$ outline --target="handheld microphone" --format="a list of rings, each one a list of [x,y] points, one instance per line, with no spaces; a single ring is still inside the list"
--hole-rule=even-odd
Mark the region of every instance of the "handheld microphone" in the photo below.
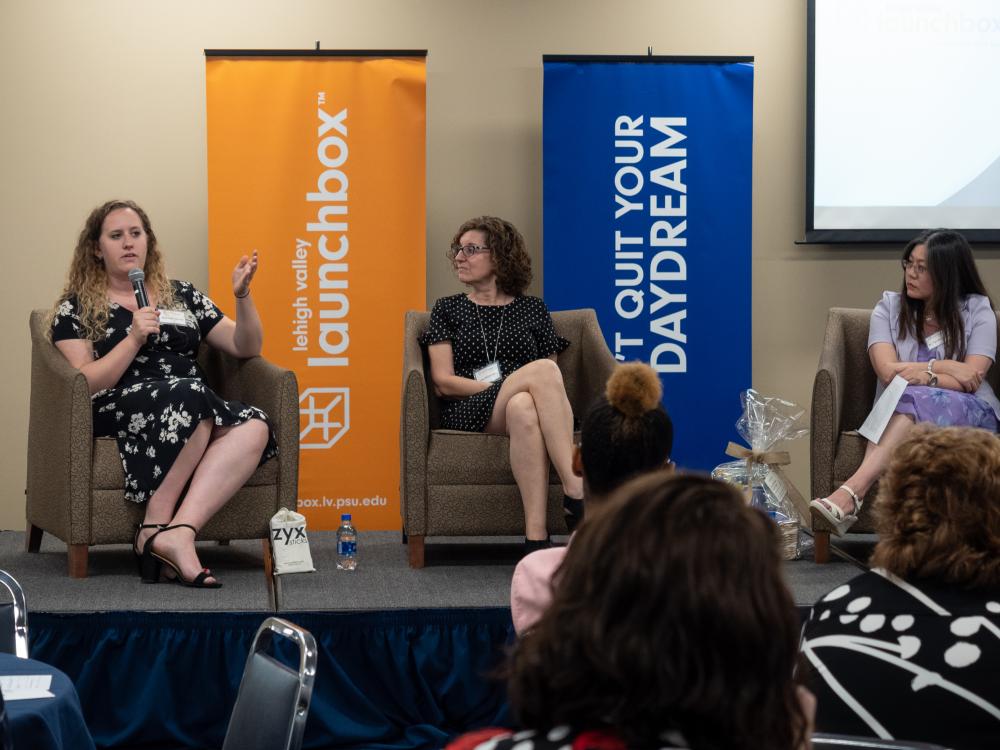
[[[128,277],[132,284],[138,308],[141,309],[149,306],[149,302],[144,283],[144,270],[135,267],[128,272]]]

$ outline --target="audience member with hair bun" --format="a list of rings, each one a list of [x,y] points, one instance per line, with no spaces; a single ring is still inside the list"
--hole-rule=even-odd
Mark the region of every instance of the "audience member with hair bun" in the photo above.
[[[610,500],[588,511],[557,574],[553,601],[536,625],[515,644],[509,662],[507,691],[519,731],[488,729],[470,733],[452,743],[448,750],[622,750],[638,748],[690,748],[700,750],[803,750],[808,747],[815,699],[797,680],[799,617],[784,581],[776,527],[764,514],[747,506],[738,488],[705,477],[660,471],[642,476],[622,487]]]
[[[828,593],[815,604],[804,629],[802,650],[812,667],[812,687],[818,699],[817,727],[819,731],[934,743],[958,750],[1000,747],[1000,439],[984,430],[917,425],[897,448],[880,485],[876,516],[879,539],[871,560],[872,569]]]
[[[673,440],[673,425],[661,404],[661,383],[655,371],[646,364],[634,363],[618,366],[607,381],[605,395],[589,409],[582,422],[580,444],[574,448],[573,469],[583,480],[585,502],[588,508],[597,507],[618,487],[639,474],[669,466]],[[566,554],[566,547],[557,547],[532,553],[521,560],[515,569],[511,584],[511,612],[516,631],[521,634],[536,622],[551,600],[553,575]]]

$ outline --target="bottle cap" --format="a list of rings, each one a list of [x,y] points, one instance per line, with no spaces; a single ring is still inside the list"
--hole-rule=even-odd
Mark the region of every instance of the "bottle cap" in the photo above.
[[[341,519],[343,521],[350,521],[352,517],[351,514],[345,514],[342,514]]]

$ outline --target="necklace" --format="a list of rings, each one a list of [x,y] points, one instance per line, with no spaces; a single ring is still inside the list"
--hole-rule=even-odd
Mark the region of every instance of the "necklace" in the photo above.
[[[486,362],[491,363],[497,360],[499,345],[503,322],[506,310],[506,306],[501,306],[501,312],[500,321],[497,333],[496,344],[494,350],[494,357],[490,358],[487,339],[481,317],[481,313],[478,305],[476,306],[477,318],[480,326],[483,339],[486,356]]]

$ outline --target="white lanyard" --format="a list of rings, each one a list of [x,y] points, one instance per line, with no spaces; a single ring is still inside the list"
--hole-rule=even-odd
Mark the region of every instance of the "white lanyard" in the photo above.
[[[484,348],[486,355],[486,362],[490,363],[497,360],[498,351],[504,316],[507,305],[503,306],[500,318],[500,324],[498,328],[496,344],[493,358],[489,356],[488,344],[481,318],[479,306],[476,306],[477,315],[484,343]]]

